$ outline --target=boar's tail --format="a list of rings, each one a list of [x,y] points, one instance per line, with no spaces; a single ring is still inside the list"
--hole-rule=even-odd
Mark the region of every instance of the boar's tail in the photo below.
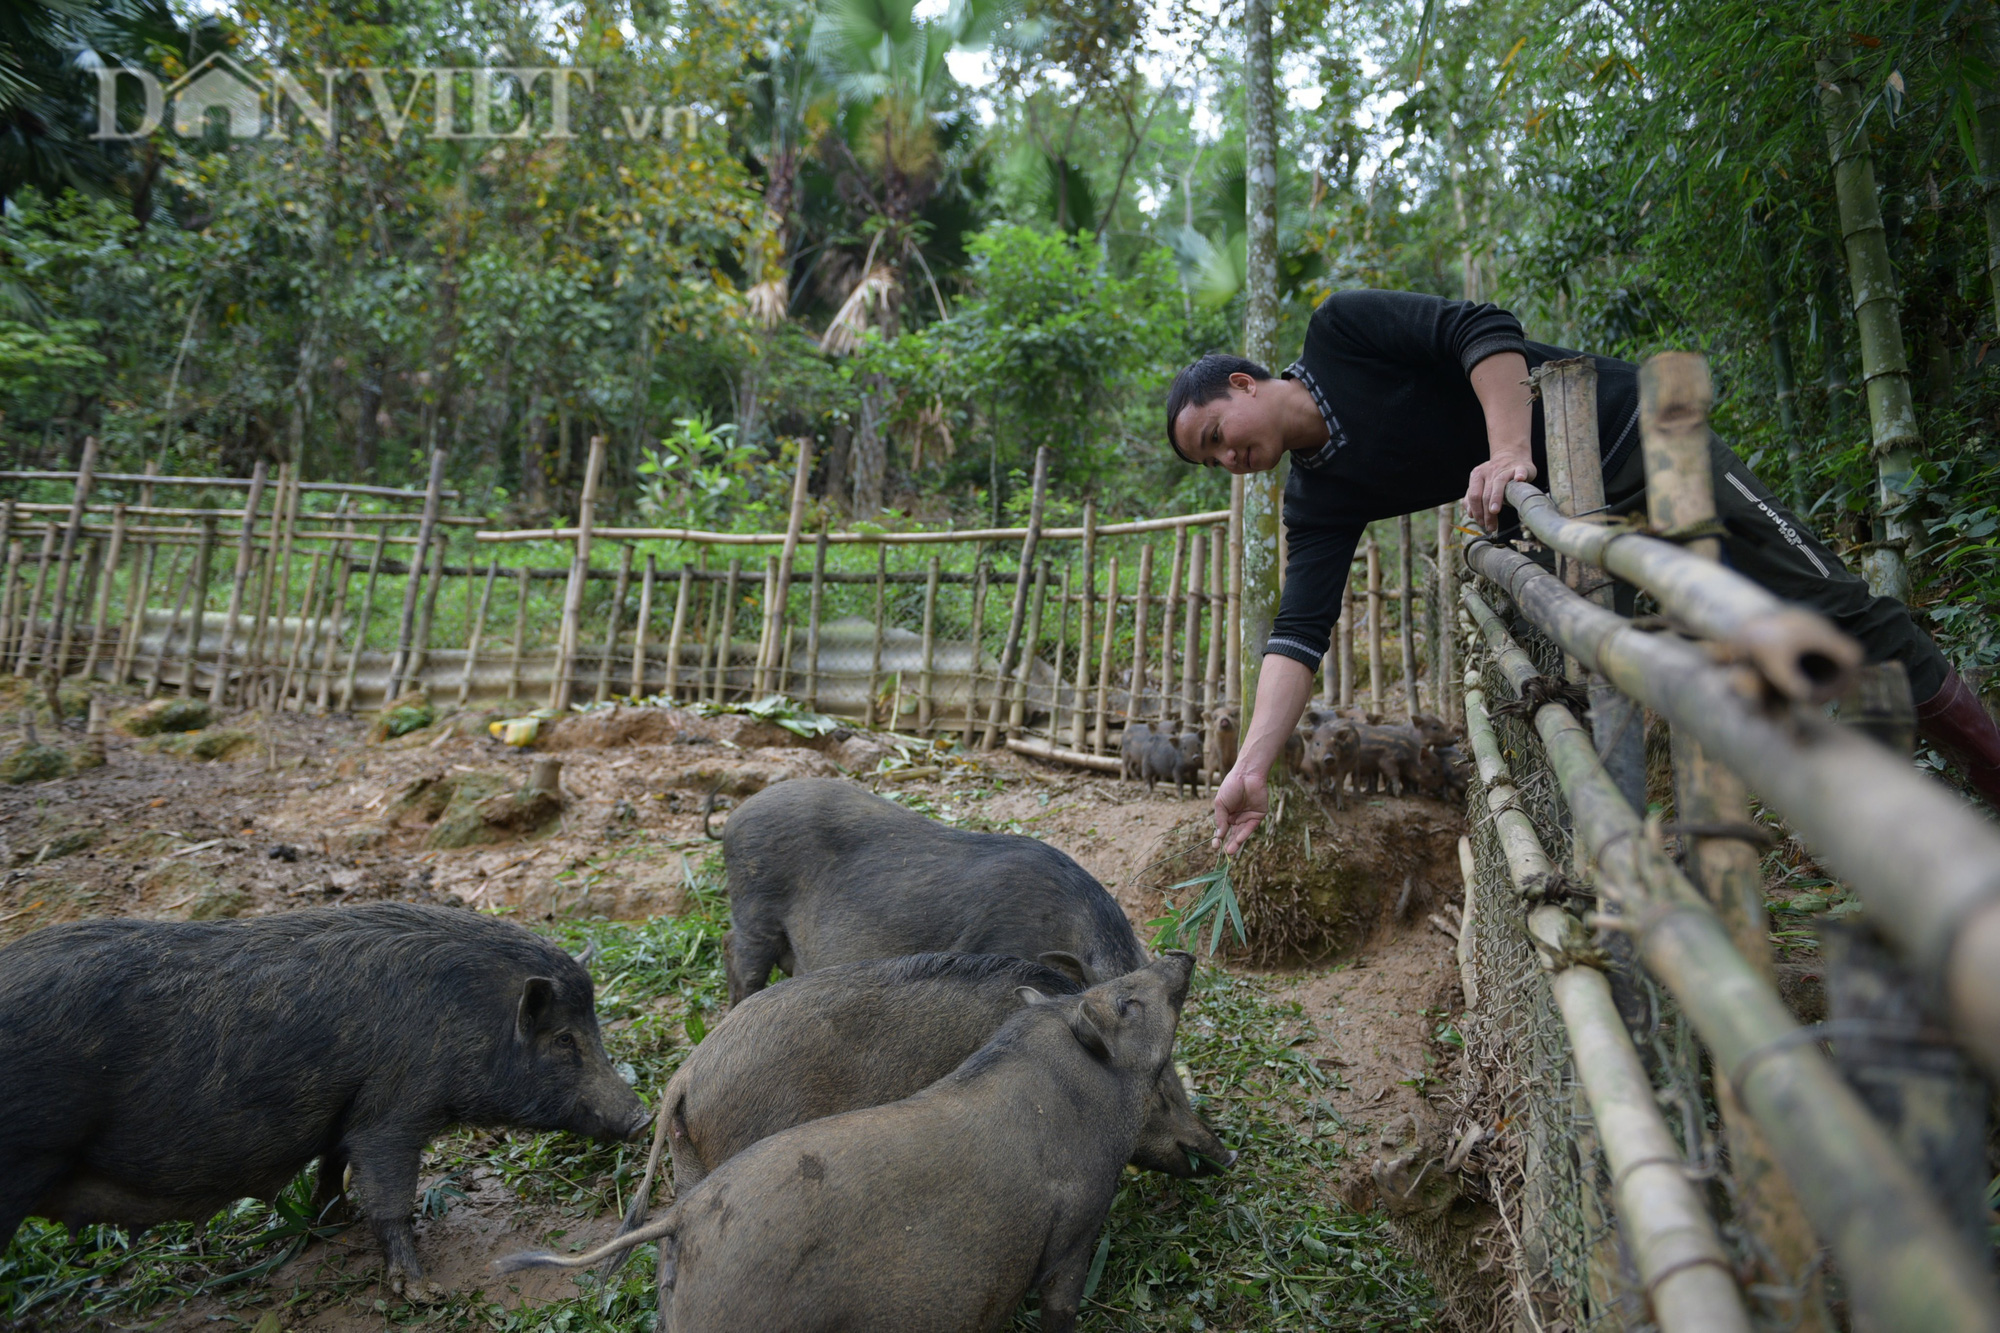
[[[543,1251],[523,1251],[493,1261],[496,1273],[506,1274],[533,1268],[587,1269],[613,1257],[621,1260],[640,1244],[674,1235],[681,1223],[678,1208],[670,1210],[660,1218],[640,1228],[616,1237],[596,1249],[577,1255],[565,1256]]]
[[[717,796],[724,779],[719,777],[715,783],[704,796],[701,805],[704,835],[710,840],[721,841],[720,837],[712,831],[711,822]]]
[[[685,1093],[675,1098],[671,1106],[663,1104],[655,1118],[655,1131],[645,1171],[614,1240],[620,1239],[636,1231],[645,1223],[650,1203],[652,1187],[662,1160],[669,1130],[685,1136],[684,1102]],[[629,1254],[627,1250],[615,1259],[605,1274],[607,1278],[615,1273]]]

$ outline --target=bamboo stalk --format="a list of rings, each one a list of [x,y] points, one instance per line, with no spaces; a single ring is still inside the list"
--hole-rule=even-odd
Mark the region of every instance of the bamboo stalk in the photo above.
[[[205,610],[212,555],[216,537],[216,519],[202,520],[202,532],[196,551],[193,579],[193,606],[181,687],[182,697],[193,697],[196,692],[196,670],[199,658],[199,647],[205,628]]]
[[[135,573],[132,591],[125,608],[117,657],[114,662],[113,683],[123,684],[135,670],[139,638],[143,630],[144,618],[150,595],[159,547],[158,543],[146,541],[135,561]]]
[[[623,605],[628,591],[635,549],[629,543],[621,547],[620,564],[610,606],[607,610],[607,636],[593,696],[594,702],[604,702],[609,696],[610,680],[621,626]]]
[[[1174,653],[1177,646],[1177,620],[1183,596],[1187,529],[1177,529],[1171,555],[1167,594],[1162,607],[1162,629],[1160,659],[1161,678],[1159,720],[1163,728],[1170,727],[1172,713],[1172,697],[1174,685]]]
[[[1077,659],[1070,721],[1071,749],[1081,751],[1086,743],[1087,689],[1091,679],[1090,669],[1093,605],[1095,589],[1096,550],[1098,537],[1094,500],[1085,500],[1081,579],[1079,590],[1079,625]]]
[[[126,517],[126,505],[120,501],[114,506],[113,529],[108,551],[105,557],[105,576],[102,580],[82,674],[87,680],[94,678],[102,644],[108,627],[117,573],[123,558]],[[4,549],[4,531],[0,531],[0,549]]]
[[[1460,718],[1457,694],[1449,687],[1459,674],[1455,658],[1456,646],[1452,622],[1458,605],[1457,588],[1457,544],[1452,538],[1456,507],[1454,503],[1438,507],[1437,543],[1438,595],[1436,602],[1437,630],[1439,638],[1439,662],[1438,691],[1441,716],[1448,725],[1455,725]],[[1351,702],[1344,689],[1342,703]]]
[[[435,538],[429,576],[422,601],[417,630],[402,682],[405,690],[416,689],[428,696],[428,687],[423,683],[421,674],[426,663],[433,625],[436,603],[443,581],[443,564],[446,541],[446,534],[438,533]]]
[[[1210,541],[1210,594],[1206,602],[1208,626],[1208,644],[1203,703],[1203,717],[1211,717],[1223,701],[1222,664],[1226,617],[1226,534],[1214,534]]]
[[[1406,717],[1422,710],[1417,679],[1414,640],[1414,540],[1411,516],[1406,514],[1398,517],[1398,555],[1400,592],[1398,636]]]
[[[1180,724],[1183,731],[1194,730],[1198,725],[1197,664],[1200,648],[1200,612],[1203,600],[1203,581],[1205,570],[1205,535],[1197,533],[1192,536],[1188,562],[1188,589],[1183,632]]]
[[[1245,702],[1243,695],[1243,661],[1244,527],[1245,479],[1236,475],[1232,479],[1228,526],[1228,583],[1226,661],[1226,701],[1241,709]],[[1245,716],[1241,720],[1245,725],[1250,720]]]
[[[519,699],[530,596],[530,573],[525,567],[517,571],[517,603],[515,623],[510,650],[507,696],[510,701]]]
[[[1119,597],[1118,559],[1115,551],[1108,559],[1102,637],[1099,654],[1093,729],[1093,752],[1098,755],[1106,754],[1109,747],[1108,726],[1108,697],[1112,671],[1112,658]]]
[[[982,545],[975,549],[975,572],[969,623],[969,654],[967,674],[967,697],[961,742],[962,746],[969,749],[972,744],[977,712],[978,690],[983,653],[984,606],[989,572]]]
[[[1352,571],[1343,583],[1342,604],[1336,627],[1336,652],[1338,659],[1338,704],[1342,707],[1352,707],[1354,700],[1354,651],[1353,628],[1354,606]]]
[[[4,598],[0,598],[0,662],[4,662],[16,633],[16,612],[19,572],[22,559],[23,541],[11,538],[7,543],[6,579]]]
[[[1057,602],[1057,624],[1052,679],[1051,705],[1048,730],[1051,743],[1059,745],[1063,729],[1062,699],[1067,661],[1070,599],[1072,590],[1073,562],[1064,561],[1062,583]]]
[[[550,707],[560,710],[568,709],[573,686],[574,661],[579,639],[579,621],[592,543],[595,494],[601,478],[605,445],[604,436],[598,435],[590,438],[585,480],[579,502],[578,523],[558,638],[556,666],[551,688]]]
[[[1382,677],[1383,621],[1384,606],[1378,543],[1371,532],[1365,546],[1369,626],[1368,635],[1369,713],[1380,716],[1383,711]]]
[[[1814,1226],[1838,1256],[1857,1323],[1879,1328],[2000,1329],[2000,1302],[1982,1258],[1970,1252],[1865,1107],[1797,1025],[1769,984],[1733,949],[1722,921],[1659,848],[1599,758],[1589,733],[1561,703],[1546,703],[1532,720],[1568,803],[1578,841],[1595,863],[1601,895],[1616,908],[1649,971],[1667,985],[1714,1056],[1718,1078],[1728,1080],[1761,1127]],[[1483,600],[1470,588],[1463,596],[1502,669],[1519,691],[1540,675]],[[1540,579],[1594,616],[1617,617],[1580,599],[1539,569]]]
[[[300,469],[294,463],[288,485],[281,493],[285,501],[277,555],[266,580],[253,633],[251,660],[253,664],[251,682],[260,698],[260,706],[269,709],[275,702],[268,692],[270,665],[267,659],[266,639],[267,627],[274,648],[267,655],[275,657],[275,644],[281,636],[282,621],[293,590],[293,561],[296,550],[297,520],[302,499]]]
[[[95,481],[107,483],[138,483],[147,486],[244,489],[250,484],[246,478],[160,475],[153,463],[142,474],[122,473],[97,473]],[[423,492],[394,488],[347,483],[316,482],[304,484],[303,489],[314,492],[413,499],[422,496]],[[78,474],[72,471],[0,470],[0,480],[39,480],[74,481]],[[444,498],[454,500],[462,498],[456,490],[445,490],[440,493]]]
[[[690,567],[683,563],[677,583],[675,608],[670,629],[664,690],[669,703],[678,703],[680,657],[692,580]]]
[[[656,578],[656,556],[648,552],[642,574],[639,612],[634,631],[633,648],[633,665],[628,690],[629,695],[635,698],[644,697],[648,639]]]
[[[813,568],[810,590],[806,654],[806,673],[805,706],[810,710],[817,711],[820,679],[819,665],[820,634],[829,536],[823,523],[815,541]]]
[[[468,701],[477,666],[484,628],[498,572],[498,563],[496,558],[491,560],[472,621],[463,673],[461,678],[457,702],[462,709]]]
[[[251,566],[255,523],[265,487],[268,463],[265,458],[258,458],[255,463],[238,536],[236,557],[227,610],[217,651],[216,674],[210,694],[210,704],[215,707],[223,706],[228,678],[228,665],[237,620],[242,610],[246,584]],[[281,469],[281,496],[287,474]]]
[[[917,727],[920,732],[928,733],[933,723],[933,704],[936,609],[940,570],[940,557],[933,555],[928,559],[927,576],[923,606],[921,658]]]
[[[738,588],[742,562],[739,558],[732,558],[728,567],[728,577],[723,590],[720,628],[716,648],[716,667],[711,701],[720,704],[726,696],[728,671],[730,667]]]
[[[1148,694],[1147,678],[1147,640],[1149,605],[1153,567],[1153,545],[1148,541],[1141,546],[1134,606],[1133,650],[1130,688],[1124,722],[1128,728],[1143,715],[1142,699]]]
[[[710,582],[708,608],[704,624],[699,672],[696,684],[695,697],[698,701],[714,691],[716,646],[720,631],[723,595],[723,583]]]
[[[1030,516],[1017,570],[1014,595],[993,698],[981,747],[990,750],[998,745],[999,727],[1006,690],[1004,684],[1016,667],[1026,611],[1030,576],[1038,553],[1046,495],[1049,452],[1047,445],[1037,449],[1032,488]]]
[[[15,673],[18,677],[29,675],[34,656],[43,600],[60,530],[58,524],[49,521],[44,527],[35,576],[20,637]]]
[[[172,641],[179,628],[181,616],[193,584],[193,570],[191,564],[187,576],[181,581],[179,592],[176,597],[145,685],[145,697],[149,700],[156,697],[163,681],[164,667],[171,651]],[[173,581],[174,565],[177,561],[177,554],[171,560],[166,579],[170,585]]]
[[[831,532],[828,539],[835,544],[900,545],[975,542],[1018,543],[1026,538],[1027,528],[987,528],[938,531],[889,532]],[[595,530],[599,539],[627,541],[676,541],[709,546],[782,545],[781,533],[737,533],[681,528],[641,528],[605,527]],[[1179,516],[1100,525],[1098,536],[1113,536],[1168,531],[1191,526],[1221,525],[1228,520],[1228,511],[1214,511]],[[475,534],[476,540],[490,542],[574,540],[576,529],[485,530]],[[1079,540],[1085,536],[1084,528],[1043,528],[1040,540]]]
[[[362,603],[348,657],[342,685],[339,709],[342,713],[351,713],[357,680],[359,656],[363,650],[372,614],[376,586],[388,533],[385,527],[377,531],[363,591]]]
[[[51,609],[51,621],[43,644],[42,655],[44,668],[53,668],[59,678],[65,673],[69,616],[69,574],[84,516],[84,506],[91,490],[98,449],[97,437],[86,436],[62,542],[61,553]]]
[[[75,591],[63,608],[63,627],[56,659],[59,665],[59,675],[67,675],[71,659],[75,627],[82,613],[91,603],[102,560],[102,539],[91,538],[85,547],[82,565]]]
[[[1019,735],[1026,719],[1027,692],[1040,640],[1050,562],[1043,560],[1037,566],[1026,635],[1013,680],[1013,698],[1010,706],[1006,739],[1014,739]]]
[[[778,588],[772,612],[774,624],[769,636],[774,646],[774,656],[779,637],[784,634],[783,625],[797,550],[801,533],[812,465],[812,444],[809,437],[801,437],[798,442],[798,455],[784,541],[779,561]],[[770,692],[769,667],[767,662],[760,670],[757,693],[761,696]]]
[[[777,641],[782,620],[782,604],[779,600],[781,576],[778,556],[768,556],[766,560],[765,572],[761,590],[763,610],[758,660],[763,666],[753,671],[753,684],[769,680],[779,657]],[[753,697],[762,698],[768,693],[768,686],[753,690]]]
[[[872,726],[874,719],[874,712],[880,689],[881,664],[883,655],[886,581],[886,548],[879,548],[874,593],[872,651],[867,686],[864,716]],[[889,724],[892,728],[895,724],[892,717]]]
[[[446,454],[442,447],[433,447],[417,541],[417,553],[406,581],[395,652],[388,678],[387,699],[400,697],[411,674],[408,665],[422,575],[422,554],[430,549],[436,527]],[[562,697],[551,699],[551,707],[566,708],[568,704],[568,682],[560,661],[555,689]],[[588,525],[586,521],[577,539],[577,549],[587,562],[589,543]],[[593,466],[601,465],[601,446],[593,442]],[[592,490],[595,476],[592,471],[585,491]],[[588,493],[584,503],[588,508]]]
[[[312,553],[308,568],[307,597],[294,629],[291,643],[287,651],[285,668],[273,700],[273,709],[287,705],[294,676],[297,671],[301,652],[304,648],[309,626],[315,623],[320,613],[321,589],[321,572],[326,553],[317,551]]]
[[[333,585],[328,620],[325,627],[314,707],[316,713],[324,715],[329,708],[334,672],[334,662],[345,617],[353,566],[350,548],[344,540],[336,548],[337,553],[336,568],[331,576]],[[305,690],[301,689],[301,710]]]

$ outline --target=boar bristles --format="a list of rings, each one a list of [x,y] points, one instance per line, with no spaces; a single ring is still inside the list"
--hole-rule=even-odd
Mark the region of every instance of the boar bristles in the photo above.
[[[513,1254],[494,1261],[495,1271],[504,1274],[534,1268],[580,1269],[593,1267],[608,1258],[619,1257],[638,1245],[672,1233],[679,1227],[678,1211],[674,1210],[645,1226],[617,1237],[593,1250],[573,1256],[562,1256],[544,1251],[529,1251]]]

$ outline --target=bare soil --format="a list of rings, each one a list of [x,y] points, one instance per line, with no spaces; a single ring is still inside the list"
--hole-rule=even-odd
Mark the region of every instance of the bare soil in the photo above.
[[[786,777],[850,775],[963,826],[1031,834],[1067,851],[1109,887],[1144,937],[1174,884],[1207,867],[1207,796],[1181,797],[996,751],[935,765],[915,743],[902,760],[894,736],[840,733],[807,741],[754,719],[622,707],[548,723],[534,749],[510,749],[485,731],[494,714],[462,714],[385,744],[370,743],[364,719],[220,716],[213,725],[252,732],[259,744],[230,759],[204,762],[113,732],[105,765],[54,781],[0,790],[0,943],[48,924],[102,915],[191,920],[249,916],[318,904],[394,898],[513,908],[523,917],[632,919],[678,909],[688,858],[705,855],[704,814]],[[1362,925],[1342,952],[1253,970],[1290,988],[1320,1034],[1306,1049],[1332,1082],[1324,1100],[1342,1122],[1364,1133],[1422,1109],[1448,1051],[1436,1038],[1458,1000],[1451,940],[1427,918],[1459,896],[1455,850],[1463,815],[1438,801],[1378,796],[1327,812],[1314,861],[1352,887]],[[617,1220],[524,1203],[496,1178],[474,1177],[445,1216],[418,1225],[430,1281],[510,1307],[576,1292],[569,1277],[550,1273],[495,1277],[487,1266],[495,1255],[558,1242],[565,1250],[608,1238]],[[424,848],[435,811],[406,797],[425,783],[476,776],[497,788],[523,788],[539,755],[562,759],[562,817],[546,831],[464,848]],[[265,1281],[271,1293],[306,1293],[281,1313],[280,1328],[335,1333],[379,1329],[376,1244],[362,1226],[315,1246]],[[170,1329],[257,1324],[260,1311],[202,1300],[151,1326]],[[1369,1161],[1353,1157],[1350,1172],[1326,1185],[1350,1204],[1367,1205]],[[911,781],[876,771],[883,758],[913,768]],[[41,739],[80,748],[80,721],[58,738]]]

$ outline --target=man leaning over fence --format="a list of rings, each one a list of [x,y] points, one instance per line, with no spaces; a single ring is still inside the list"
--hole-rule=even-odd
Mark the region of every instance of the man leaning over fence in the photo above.
[[[1267,811],[1266,775],[1309,701],[1315,671],[1325,655],[1355,550],[1368,523],[1462,500],[1475,524],[1498,526],[1509,481],[1532,481],[1546,469],[1543,413],[1525,386],[1532,368],[1579,353],[1527,340],[1516,317],[1499,307],[1403,292],[1358,290],[1334,293],[1314,312],[1300,357],[1278,377],[1241,356],[1208,355],[1178,373],[1167,399],[1168,442],[1183,460],[1242,474],[1269,471],[1289,452],[1293,462],[1282,502],[1289,550],[1283,596],[1265,651],[1252,724],[1214,803],[1227,851],[1239,847]],[[1920,733],[1951,758],[1988,803],[2000,809],[2000,728],[1902,602],[1873,594],[1718,438],[1710,435],[1716,506],[1727,563],[1779,596],[1820,611],[1863,645],[1870,662],[1899,661],[1910,679]],[[1593,357],[1598,374],[1598,427],[1608,510],[1622,514],[1644,505],[1637,366],[1614,358]]]

